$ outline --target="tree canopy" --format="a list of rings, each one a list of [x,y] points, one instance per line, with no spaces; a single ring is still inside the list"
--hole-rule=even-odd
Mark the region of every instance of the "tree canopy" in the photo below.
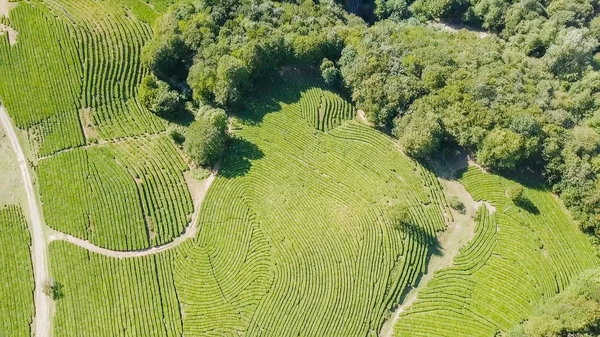
[[[152,111],[162,115],[176,101],[173,88],[194,106],[213,105],[232,113],[241,108],[254,87],[285,66],[319,69],[323,82],[347,94],[373,125],[396,136],[408,154],[421,160],[436,154],[441,147],[459,146],[480,164],[490,169],[508,173],[525,169],[539,172],[563,199],[584,229],[600,234],[600,136],[600,5],[590,0],[523,1],[485,0],[367,0],[358,9],[371,25],[330,0],[277,2],[262,0],[246,1],[183,0],[156,22],[153,37],[144,48],[143,59],[155,76],[154,82],[145,79],[140,91],[141,102]],[[476,31],[454,30],[452,24],[465,24]],[[449,24],[431,23],[432,18]]]
[[[209,166],[215,163],[219,158],[223,151],[227,137],[227,117],[224,110],[211,108],[201,113],[198,119],[191,124],[187,131],[184,144],[184,150],[199,166]]]
[[[507,336],[512,337],[560,337],[567,336],[590,337],[600,335],[600,269],[592,269],[581,274],[569,287],[559,294],[545,301],[539,305],[525,322],[515,327]]]

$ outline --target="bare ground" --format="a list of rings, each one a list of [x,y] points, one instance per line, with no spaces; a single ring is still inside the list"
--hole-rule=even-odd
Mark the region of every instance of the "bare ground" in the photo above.
[[[8,38],[10,46],[11,45],[13,45],[17,43],[17,38],[18,32],[14,29],[11,27],[6,25],[0,24],[0,36],[4,35],[5,33],[8,34]]]
[[[9,17],[9,14],[10,10],[17,6],[17,3],[11,2],[10,2],[7,0],[0,0],[0,17]]]
[[[422,275],[417,286],[409,291],[399,306],[392,312],[392,317],[385,322],[380,333],[380,337],[389,337],[393,336],[394,326],[398,320],[402,312],[411,305],[417,299],[419,291],[424,288],[437,271],[451,266],[453,261],[460,249],[473,239],[475,226],[475,217],[480,204],[474,201],[472,197],[460,183],[456,181],[439,178],[441,184],[446,197],[455,196],[465,205],[466,210],[465,214],[460,214],[455,210],[451,210],[454,221],[447,222],[447,230],[437,235],[440,253],[439,255],[432,255],[429,260],[426,273]]]
[[[489,36],[489,33],[484,30],[471,27],[465,25],[440,22],[430,22],[429,25],[435,28],[452,33],[456,33],[461,30],[465,30],[471,32],[475,34],[480,38],[485,38]]]
[[[81,124],[86,142],[88,144],[92,142],[98,142],[99,138],[99,135],[95,128],[91,114],[91,108],[84,108],[80,110],[79,116]]]
[[[360,121],[366,124],[370,124],[367,119],[366,116],[365,112],[362,110],[357,110],[357,116]]]
[[[435,162],[429,163],[439,180],[446,198],[455,197],[465,205],[465,213],[462,214],[451,208],[453,220],[447,223],[447,230],[437,235],[440,253],[439,255],[432,255],[428,263],[427,272],[422,275],[417,286],[408,292],[398,307],[392,312],[392,316],[384,324],[380,333],[380,337],[393,337],[393,329],[403,311],[411,305],[417,299],[419,291],[425,287],[437,271],[452,266],[454,259],[461,248],[474,238],[475,232],[477,210],[483,205],[492,213],[496,211],[496,207],[485,201],[475,201],[462,184],[456,180],[456,174],[468,166],[476,166],[485,172],[486,171],[463,153],[457,153],[453,160],[442,164]]]
[[[21,180],[21,175],[17,159],[15,153],[12,148],[10,141],[5,132],[0,127],[0,192],[0,207],[7,205],[21,204],[26,202],[24,189]]]
[[[34,294],[35,316],[32,325],[32,329],[36,337],[49,337],[51,334],[51,316],[52,304],[50,298],[43,293],[42,288],[45,281],[49,279],[49,272],[47,262],[47,244],[44,234],[44,226],[40,210],[38,206],[36,191],[33,186],[32,177],[29,171],[29,166],[24,153],[21,147],[14,127],[4,107],[0,105],[0,121],[11,144],[20,168],[22,181],[25,188],[27,199],[31,233],[31,248],[35,287]]]

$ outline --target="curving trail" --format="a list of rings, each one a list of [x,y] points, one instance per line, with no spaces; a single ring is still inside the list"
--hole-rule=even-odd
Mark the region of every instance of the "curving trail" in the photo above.
[[[35,315],[32,326],[35,337],[50,337],[51,321],[50,313],[51,303],[50,298],[44,294],[42,290],[44,282],[49,278],[49,274],[47,260],[47,243],[44,236],[44,228],[40,211],[37,202],[36,195],[33,185],[27,161],[23,151],[19,143],[16,133],[9,116],[4,107],[0,105],[0,122],[5,130],[18,160],[24,187],[26,192],[30,220],[31,222],[31,248],[35,287],[34,295]]]
[[[405,295],[400,304],[392,313],[391,317],[385,321],[380,332],[379,337],[394,337],[394,328],[402,313],[415,302],[418,297],[419,291],[425,288],[436,272],[445,268],[452,266],[454,259],[458,254],[461,248],[467,245],[475,236],[475,218],[479,207],[486,207],[492,214],[497,209],[488,202],[482,201],[476,202],[463,185],[456,181],[440,179],[440,182],[444,189],[445,196],[455,196],[466,206],[466,214],[459,213],[455,210],[451,209],[453,221],[448,223],[448,228],[443,232],[438,234],[439,247],[442,253],[440,256],[432,255],[427,265],[427,269],[426,273],[422,275],[416,287],[413,288]]]
[[[182,235],[179,236],[172,241],[162,245],[145,249],[129,251],[117,251],[104,248],[97,246],[86,240],[80,239],[68,234],[49,229],[49,242],[60,240],[68,242],[93,252],[103,255],[115,258],[129,258],[146,256],[159,253],[173,248],[181,244],[187,240],[195,237],[197,230],[197,221],[201,207],[203,201],[209,188],[212,184],[218,172],[218,165],[216,165],[211,174],[205,181],[204,185],[196,199],[195,210],[190,223]]]

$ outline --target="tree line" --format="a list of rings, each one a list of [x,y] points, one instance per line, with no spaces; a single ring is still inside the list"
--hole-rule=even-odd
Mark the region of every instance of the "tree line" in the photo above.
[[[458,147],[466,151],[482,165],[492,170],[508,173],[528,168],[542,175],[571,210],[583,229],[600,234],[600,81],[598,45],[600,36],[599,5],[594,1],[577,0],[542,2],[531,0],[516,3],[499,0],[378,0],[372,3],[372,22],[348,13],[341,5],[331,1],[240,1],[190,0],[176,5],[155,24],[153,39],[144,47],[143,60],[154,73],[144,79],[139,91],[140,101],[154,113],[169,118],[183,109],[195,112],[196,120],[185,131],[184,147],[200,165],[211,165],[223,150],[226,137],[226,112],[233,113],[242,106],[250,90],[286,65],[298,65],[320,69],[324,82],[345,92],[373,125],[396,136],[407,153],[420,160],[428,159],[445,148]],[[490,32],[487,37],[465,31],[449,32],[433,27],[428,21],[441,19],[466,24]]]

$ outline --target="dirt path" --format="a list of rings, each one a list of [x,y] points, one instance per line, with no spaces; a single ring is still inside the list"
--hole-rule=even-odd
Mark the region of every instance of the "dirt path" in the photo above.
[[[48,229],[50,242],[59,240],[68,242],[83,248],[99,254],[115,258],[129,258],[146,256],[159,253],[173,248],[181,244],[187,240],[194,238],[197,232],[197,221],[202,203],[208,190],[212,184],[218,172],[218,166],[217,164],[208,178],[204,180],[204,186],[193,196],[194,202],[194,213],[190,222],[184,233],[176,238],[172,241],[163,245],[140,250],[128,251],[117,251],[104,248],[97,246],[86,240],[80,239],[68,234],[56,231],[52,229]]]
[[[9,116],[4,107],[0,105],[0,122],[5,130],[6,134],[10,141],[17,158],[27,198],[28,207],[31,224],[31,237],[32,243],[31,248],[35,287],[34,293],[35,315],[32,326],[35,337],[49,337],[51,328],[51,319],[50,315],[51,303],[50,298],[43,293],[42,288],[45,281],[49,278],[49,274],[47,262],[47,244],[44,237],[44,229],[41,215],[38,205],[27,161],[23,151],[20,145],[15,131]]]
[[[17,3],[12,3],[7,0],[0,0],[0,17],[5,16],[5,17],[9,17],[9,14],[10,10],[17,6]]]
[[[436,272],[440,270],[451,266],[454,259],[461,248],[474,238],[475,234],[475,221],[477,210],[482,204],[488,207],[488,203],[480,202],[476,202],[466,190],[463,185],[456,181],[439,178],[441,184],[444,192],[447,198],[453,196],[459,199],[465,206],[466,214],[461,214],[454,210],[451,210],[454,221],[448,223],[448,229],[437,236],[441,255],[432,255],[427,266],[427,272],[421,277],[417,286],[409,291],[401,303],[393,312],[391,318],[385,322],[380,333],[380,337],[392,337],[395,325],[403,311],[410,306],[417,299],[419,291],[425,288]]]
[[[0,36],[4,35],[5,33],[9,35],[8,36],[9,45],[15,45],[17,42],[17,38],[18,32],[11,27],[6,25],[0,24]]]

